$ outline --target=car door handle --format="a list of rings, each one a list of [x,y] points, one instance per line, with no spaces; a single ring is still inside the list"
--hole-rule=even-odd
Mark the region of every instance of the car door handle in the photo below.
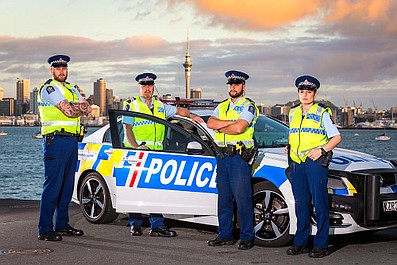
[[[105,154],[109,155],[113,154],[113,151],[111,150],[105,150],[104,153],[107,153]]]

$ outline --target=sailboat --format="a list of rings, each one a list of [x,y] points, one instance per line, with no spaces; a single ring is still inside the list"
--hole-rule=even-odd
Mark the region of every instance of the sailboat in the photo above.
[[[8,135],[8,133],[2,130],[0,132],[0,136],[4,136]]]
[[[375,137],[375,140],[380,141],[386,141],[390,140],[390,137],[388,136],[384,133],[380,134],[379,136]]]

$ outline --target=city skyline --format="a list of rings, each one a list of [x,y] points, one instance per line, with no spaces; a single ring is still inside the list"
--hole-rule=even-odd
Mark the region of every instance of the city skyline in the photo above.
[[[204,98],[225,99],[227,95],[224,72],[233,68],[247,72],[251,76],[247,83],[247,95],[259,104],[269,106],[297,99],[294,79],[301,74],[313,74],[321,81],[318,98],[328,100],[339,106],[361,104],[364,109],[373,108],[373,102],[378,108],[387,110],[396,105],[397,34],[394,18],[397,12],[397,2],[389,0],[364,0],[360,1],[342,0],[316,0],[248,1],[170,0],[127,1],[115,0],[59,1],[56,6],[50,0],[43,0],[38,3],[25,0],[8,1],[0,0],[0,47],[0,87],[4,87],[4,97],[15,97],[15,86],[16,78],[31,80],[31,87],[39,86],[50,77],[46,61],[49,56],[58,53],[65,53],[71,56],[69,82],[78,85],[87,92],[92,91],[92,83],[102,77],[121,99],[138,93],[134,78],[139,72],[153,71],[158,75],[157,86],[160,95],[170,93],[174,96],[185,97],[184,63],[186,48],[186,34],[189,33],[189,49],[193,67],[191,73],[191,88],[202,88]],[[55,20],[63,16],[68,19]],[[93,15],[87,16],[87,10]]]

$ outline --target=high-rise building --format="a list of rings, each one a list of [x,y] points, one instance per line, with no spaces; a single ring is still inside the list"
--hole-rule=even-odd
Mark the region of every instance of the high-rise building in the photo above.
[[[106,103],[107,107],[106,105],[107,110],[112,109],[114,109],[114,104],[113,93],[113,89],[106,89]]]
[[[94,101],[93,103],[99,106],[100,110],[100,114],[101,116],[105,116],[107,115],[106,102],[106,82],[103,78],[99,78],[95,83],[94,81]]]
[[[0,115],[9,116],[13,116],[15,115],[14,111],[15,107],[15,99],[13,98],[2,98],[4,99],[0,100]]]
[[[22,114],[26,114],[28,110],[29,106],[30,90],[30,80],[22,79],[18,79],[16,83],[16,97],[17,95],[16,102],[16,115],[18,116]]]
[[[36,114],[38,114],[38,105],[37,101],[38,97],[38,89],[36,86],[31,93],[30,91],[30,109],[31,113]]]
[[[18,79],[16,85],[16,91],[17,99],[16,97],[17,102],[27,102],[29,101],[30,85],[30,80],[22,79]]]
[[[192,64],[190,58],[189,48],[188,41],[188,37],[187,35],[186,50],[185,61],[183,64],[185,70],[186,92],[186,97],[187,99],[190,98],[190,81]]]
[[[2,100],[4,96],[4,90],[1,86],[0,88],[0,100]]]

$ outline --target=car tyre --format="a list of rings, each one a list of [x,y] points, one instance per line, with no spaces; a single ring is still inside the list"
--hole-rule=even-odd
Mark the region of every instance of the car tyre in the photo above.
[[[103,178],[99,173],[95,172],[90,172],[82,181],[79,188],[79,202],[82,213],[86,220],[92,223],[96,223],[97,224],[113,222],[118,216],[118,215],[112,205],[108,188]]]
[[[254,184],[253,189],[254,220],[255,240],[255,245],[270,247],[276,247],[285,245],[292,240],[292,235],[289,234],[290,220],[288,205],[279,189],[269,182],[262,182]]]

